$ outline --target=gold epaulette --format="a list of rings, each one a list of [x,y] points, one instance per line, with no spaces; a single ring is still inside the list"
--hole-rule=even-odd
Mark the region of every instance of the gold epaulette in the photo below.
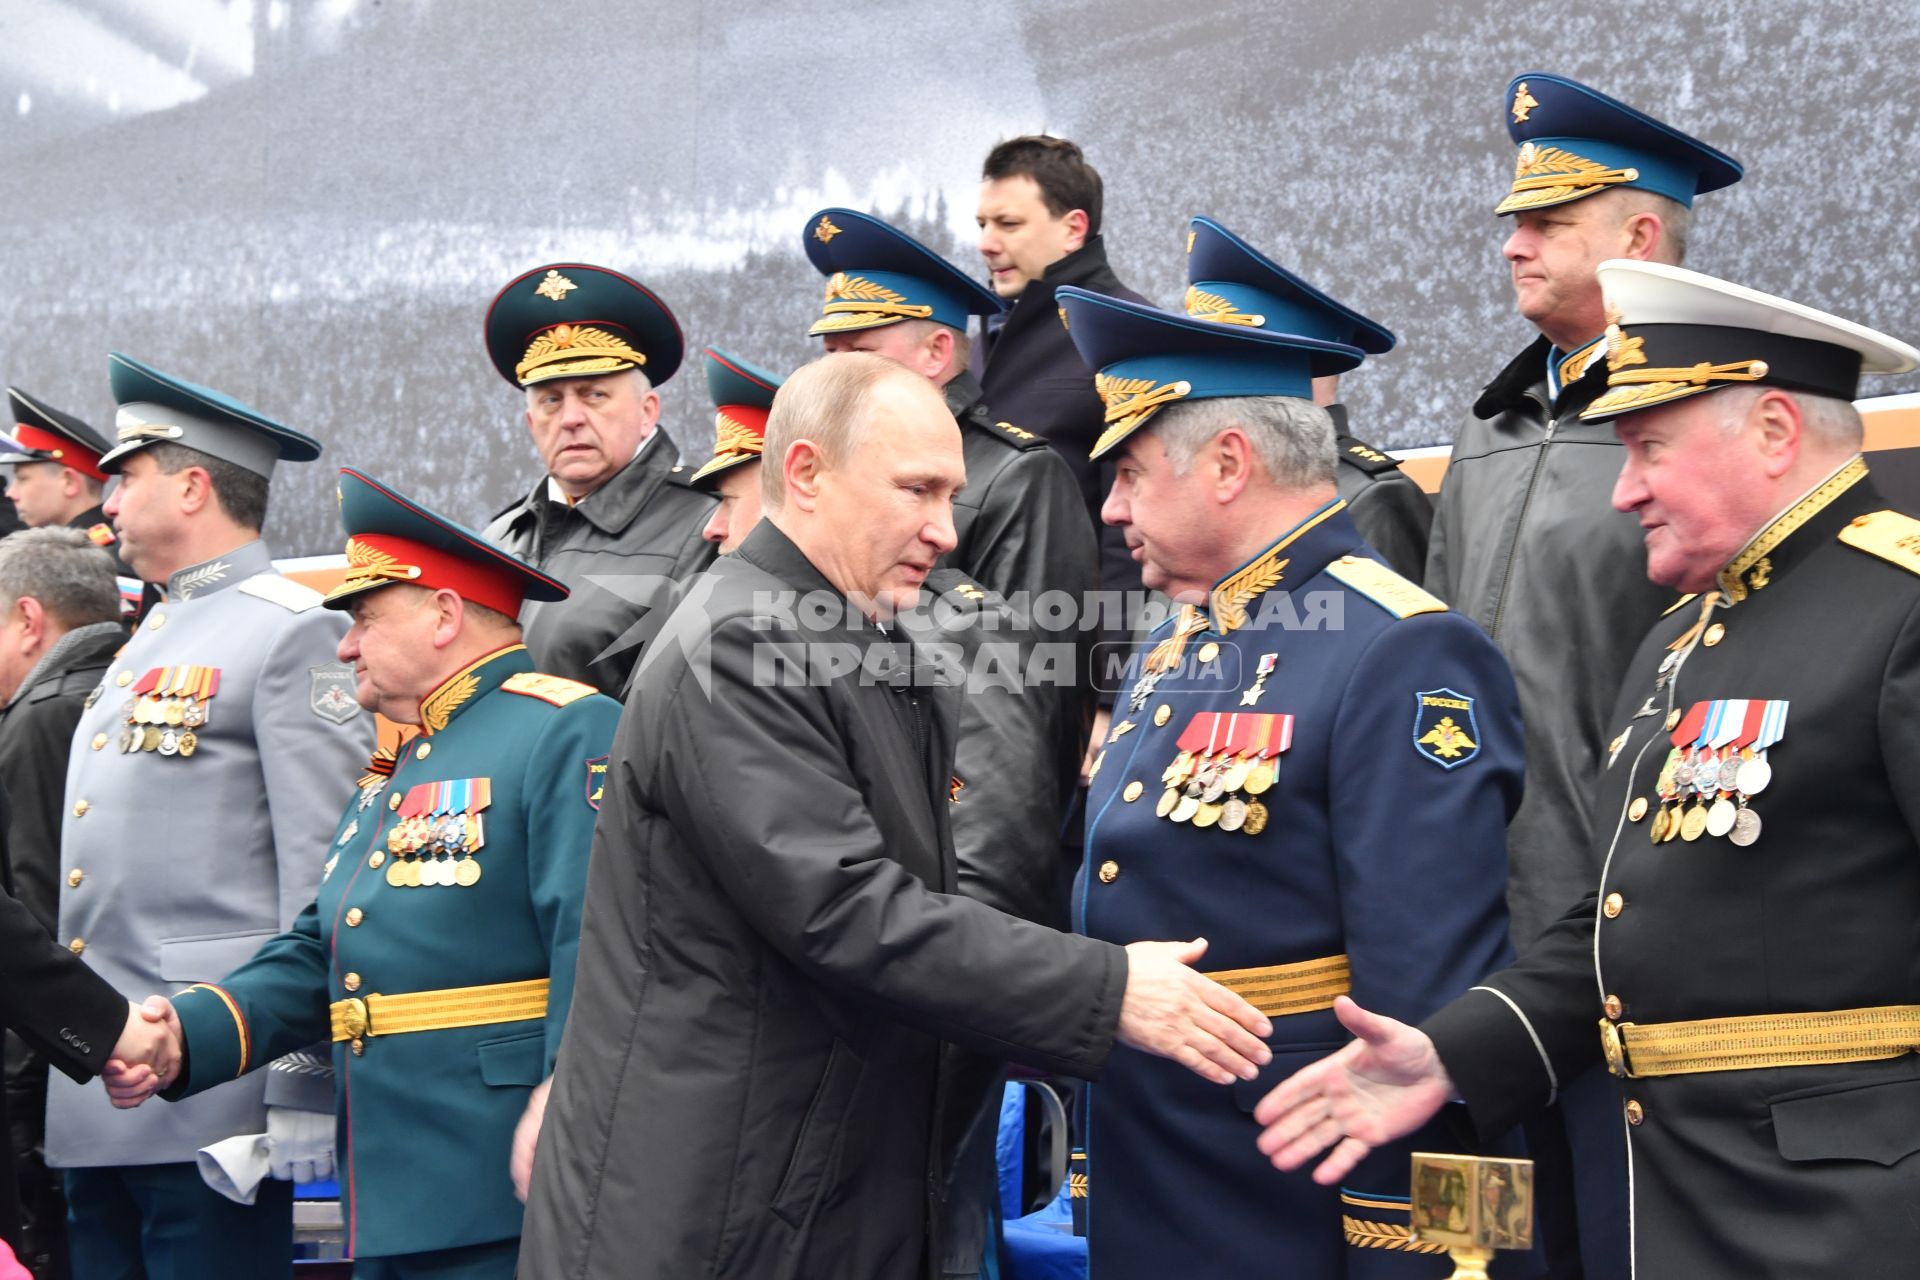
[[[1675,612],[1691,601],[1697,598],[1697,593],[1689,593],[1680,597],[1671,605],[1664,610],[1660,616],[1664,618]]]
[[[1445,612],[1449,606],[1382,563],[1366,557],[1348,555],[1339,558],[1327,566],[1327,573],[1398,618],[1431,612]]]
[[[1887,561],[1916,574],[1920,574],[1920,520],[1896,511],[1884,510],[1857,517],[1838,534],[1840,542]]]
[[[564,678],[536,672],[523,672],[511,676],[502,683],[501,688],[508,692],[537,698],[562,707],[598,692],[593,686]]]

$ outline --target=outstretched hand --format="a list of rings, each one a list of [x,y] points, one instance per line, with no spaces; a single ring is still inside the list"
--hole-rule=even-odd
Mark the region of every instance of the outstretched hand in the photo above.
[[[151,1095],[171,1085],[178,1075],[184,1050],[183,1031],[170,1000],[154,994],[139,1006],[130,1002],[128,1020],[101,1075],[114,1107],[126,1109],[138,1106]]]
[[[1138,942],[1127,945],[1129,967],[1117,1035],[1123,1044],[1170,1059],[1215,1083],[1230,1084],[1237,1078],[1252,1080],[1273,1055],[1263,1041],[1272,1032],[1269,1020],[1243,998],[1192,968],[1208,949],[1205,938],[1187,942]]]
[[[1253,1116],[1264,1127],[1256,1144],[1278,1169],[1293,1171],[1322,1150],[1333,1149],[1312,1174],[1315,1183],[1337,1185],[1373,1148],[1413,1132],[1439,1111],[1453,1095],[1453,1085],[1428,1036],[1416,1028],[1366,1010],[1344,995],[1335,1004],[1336,1017],[1358,1038],[1330,1056],[1290,1076],[1259,1102]]]

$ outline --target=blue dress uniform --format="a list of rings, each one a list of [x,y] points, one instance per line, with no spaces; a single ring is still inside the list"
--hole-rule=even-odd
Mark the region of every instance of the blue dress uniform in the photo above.
[[[274,572],[270,550],[257,538],[169,576],[164,594],[107,670],[78,721],[68,762],[60,860],[58,937],[120,991],[145,995],[221,975],[291,923],[315,889],[339,797],[349,791],[374,740],[373,720],[353,702],[350,671],[336,659],[343,621],[319,608],[320,594]],[[76,1275],[241,1273],[251,1274],[291,1253],[289,1185],[267,1184],[252,1207],[236,1206],[205,1187],[194,1165],[198,1149],[232,1136],[264,1132],[268,1108],[325,1109],[324,1083],[307,1074],[277,1069],[176,1108],[119,1112],[102,1091],[56,1077],[48,1086],[47,1162],[66,1171]],[[117,444],[101,461],[107,472],[155,442],[171,442],[268,477],[278,461],[311,461],[321,446],[232,399],[115,353],[108,366],[118,411]]]
[[[1278,1082],[1347,1039],[1330,1009],[1338,993],[1413,1015],[1436,1009],[1506,958],[1504,827],[1519,798],[1523,756],[1516,693],[1505,662],[1480,630],[1389,569],[1366,544],[1336,497],[1215,584],[1205,607],[1184,605],[1135,654],[1091,788],[1086,854],[1075,892],[1076,928],[1106,941],[1207,937],[1206,967],[1273,1018],[1272,1061],[1257,1080],[1220,1088],[1122,1046],[1089,1096],[1090,1256],[1096,1279],[1277,1274],[1299,1277],[1447,1275],[1445,1262],[1408,1241],[1408,1157],[1414,1149],[1458,1149],[1444,1124],[1379,1152],[1337,1190],[1273,1169],[1255,1147],[1254,1104]],[[1063,290],[1071,330],[1108,392],[1111,449],[1164,401],[1222,395],[1305,395],[1310,374],[1359,355],[1350,348],[1178,317],[1095,295]]]
[[[168,1097],[188,1097],[245,1074],[290,1047],[332,1037],[337,1081],[338,1148],[348,1250],[371,1276],[511,1277],[522,1215],[507,1172],[512,1133],[530,1092],[551,1070],[571,996],[589,846],[619,705],[583,684],[537,673],[525,646],[513,643],[445,679],[421,704],[422,732],[370,772],[335,828],[317,898],[286,932],[221,981],[194,986],[174,999],[188,1043],[186,1065]],[[512,615],[515,593],[558,600],[566,588],[373,481],[342,471],[342,516],[349,534],[349,577],[328,599],[337,608],[364,591],[399,581],[450,587]],[[486,574],[491,595],[473,585]]]
[[[1390,352],[1398,342],[1393,332],[1328,295],[1281,266],[1213,219],[1202,216],[1191,219],[1187,244],[1189,286],[1184,298],[1187,314],[1216,322],[1257,327],[1350,345],[1371,356]],[[1354,523],[1369,545],[1401,575],[1418,584],[1424,571],[1432,512],[1431,501],[1394,458],[1350,434],[1347,407],[1336,404],[1327,406],[1336,428],[1336,485]]]

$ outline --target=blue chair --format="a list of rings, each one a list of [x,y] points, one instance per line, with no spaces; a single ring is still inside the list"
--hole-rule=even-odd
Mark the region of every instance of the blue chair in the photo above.
[[[1005,1270],[996,1279],[991,1266],[983,1273],[985,1280],[1086,1280],[1089,1271],[1086,1240],[1072,1234],[1072,1217],[1067,1180],[1067,1116],[1057,1093],[1040,1081],[1016,1080],[1009,1082],[1004,1093],[996,1149],[1000,1188],[1000,1238]],[[1052,1149],[1048,1174],[1058,1191],[1045,1208],[1023,1215],[1025,1110],[1031,1097],[1052,1112]]]

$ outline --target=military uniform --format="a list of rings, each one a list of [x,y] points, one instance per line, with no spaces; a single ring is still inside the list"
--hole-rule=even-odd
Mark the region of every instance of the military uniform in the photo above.
[[[1406,1011],[1432,1010],[1506,959],[1503,830],[1519,796],[1522,759],[1515,690],[1503,659],[1479,630],[1382,564],[1334,497],[1212,586],[1205,608],[1185,605],[1142,645],[1093,776],[1085,859],[1075,891],[1075,927],[1110,942],[1205,936],[1207,970],[1273,1018],[1272,1060],[1257,1079],[1217,1088],[1122,1046],[1089,1096],[1089,1231],[1092,1272],[1106,1280],[1179,1274],[1254,1275],[1281,1263],[1295,1277],[1446,1275],[1445,1264],[1408,1240],[1408,1154],[1458,1145],[1442,1124],[1381,1152],[1337,1190],[1274,1170],[1254,1145],[1253,1106],[1275,1084],[1347,1039],[1330,1009],[1339,993]],[[1358,349],[1248,326],[1235,328],[1063,290],[1071,330],[1109,390],[1110,450],[1172,399],[1251,395],[1308,397],[1311,377],[1358,363]]]
[[[171,1096],[188,1097],[249,1072],[275,1054],[331,1035],[338,1090],[338,1139],[348,1251],[365,1269],[382,1259],[392,1275],[512,1276],[514,1249],[508,1245],[468,1269],[432,1270],[441,1254],[518,1238],[521,1212],[506,1170],[512,1135],[530,1092],[552,1069],[571,996],[588,851],[620,705],[582,684],[537,673],[526,647],[514,643],[449,676],[421,702],[422,732],[369,774],[338,820],[317,898],[287,931],[218,983],[196,986],[176,998],[189,1055]],[[351,535],[349,581],[329,599],[340,604],[395,579],[464,590],[429,561],[421,578],[355,576],[351,564],[412,563],[421,542],[466,557],[454,538],[426,532],[432,514],[349,471],[343,474],[343,520]],[[429,1188],[434,1208],[422,1213],[417,1194]],[[404,528],[409,542],[379,536]]]
[[[86,421],[48,405],[19,387],[6,388],[15,424],[12,434],[0,442],[0,465],[51,463],[72,468],[102,484],[108,477],[100,469],[100,459],[111,447]],[[120,556],[117,535],[99,503],[67,521],[69,527],[79,529],[113,558],[116,575],[123,579],[123,590],[138,598],[139,584]]]
[[[1290,272],[1210,217],[1192,218],[1187,241],[1189,286],[1183,302],[1189,315],[1216,323],[1255,327],[1348,344],[1371,356],[1390,352],[1398,341],[1389,330]],[[1432,507],[1423,490],[1400,470],[1396,459],[1349,434],[1346,406],[1326,406],[1336,429],[1336,487],[1362,537],[1403,577],[1418,584],[1424,571]]]
[[[66,778],[57,938],[122,992],[161,992],[221,976],[291,922],[314,893],[336,807],[373,745],[373,723],[352,698],[352,673],[334,655],[344,628],[313,591],[274,573],[269,549],[257,539],[169,576],[164,597],[105,672],[77,723]],[[278,1071],[220,1089],[185,1106],[121,1115],[103,1093],[56,1077],[49,1085],[46,1140],[49,1165],[67,1168],[77,1276],[140,1266],[139,1216],[108,1183],[139,1178],[132,1166],[170,1166],[191,1191],[202,1191],[193,1163],[197,1149],[230,1136],[263,1132],[267,1106],[325,1109],[326,1083],[303,1072]],[[115,354],[110,371],[121,409],[121,445],[104,460],[110,471],[131,451],[165,438],[266,474],[276,458],[311,459],[319,445],[227,398]],[[251,1211],[209,1197],[212,1210],[261,1224],[255,1244],[266,1257],[291,1247],[287,1188],[280,1183]],[[264,1266],[231,1238],[225,1266]]]
[[[1634,1272],[1645,1280],[1706,1275],[1895,1277],[1910,1274],[1920,1237],[1912,1212],[1920,1187],[1920,953],[1912,926],[1920,889],[1920,830],[1907,781],[1920,766],[1920,556],[1920,519],[1884,508],[1858,455],[1843,462],[1765,526],[1719,571],[1714,591],[1677,602],[1642,641],[1615,706],[1596,799],[1597,888],[1516,966],[1442,1012],[1426,1026],[1478,1126],[1497,1129],[1546,1099],[1569,1074],[1603,1058],[1620,1081],[1616,1104],[1631,1154]],[[1609,331],[1608,390],[1587,412],[1597,422],[1731,386],[1757,384],[1850,401],[1860,372],[1910,372],[1920,352],[1843,320],[1677,268],[1610,261],[1599,272],[1619,322]]]
[[[675,442],[657,426],[632,461],[593,492],[572,502],[544,475],[525,497],[494,517],[484,533],[507,551],[567,583],[573,594],[559,602],[530,602],[521,619],[529,646],[542,672],[585,682],[615,697],[622,696],[650,632],[646,617],[677,583],[709,565],[715,550],[701,537],[713,501],[688,487]],[[682,340],[677,323],[664,305],[640,284],[602,267],[565,263],[536,268],[508,283],[489,308],[485,339],[497,369],[516,388],[555,378],[601,376],[639,367],[657,389],[673,375],[681,360]]]

